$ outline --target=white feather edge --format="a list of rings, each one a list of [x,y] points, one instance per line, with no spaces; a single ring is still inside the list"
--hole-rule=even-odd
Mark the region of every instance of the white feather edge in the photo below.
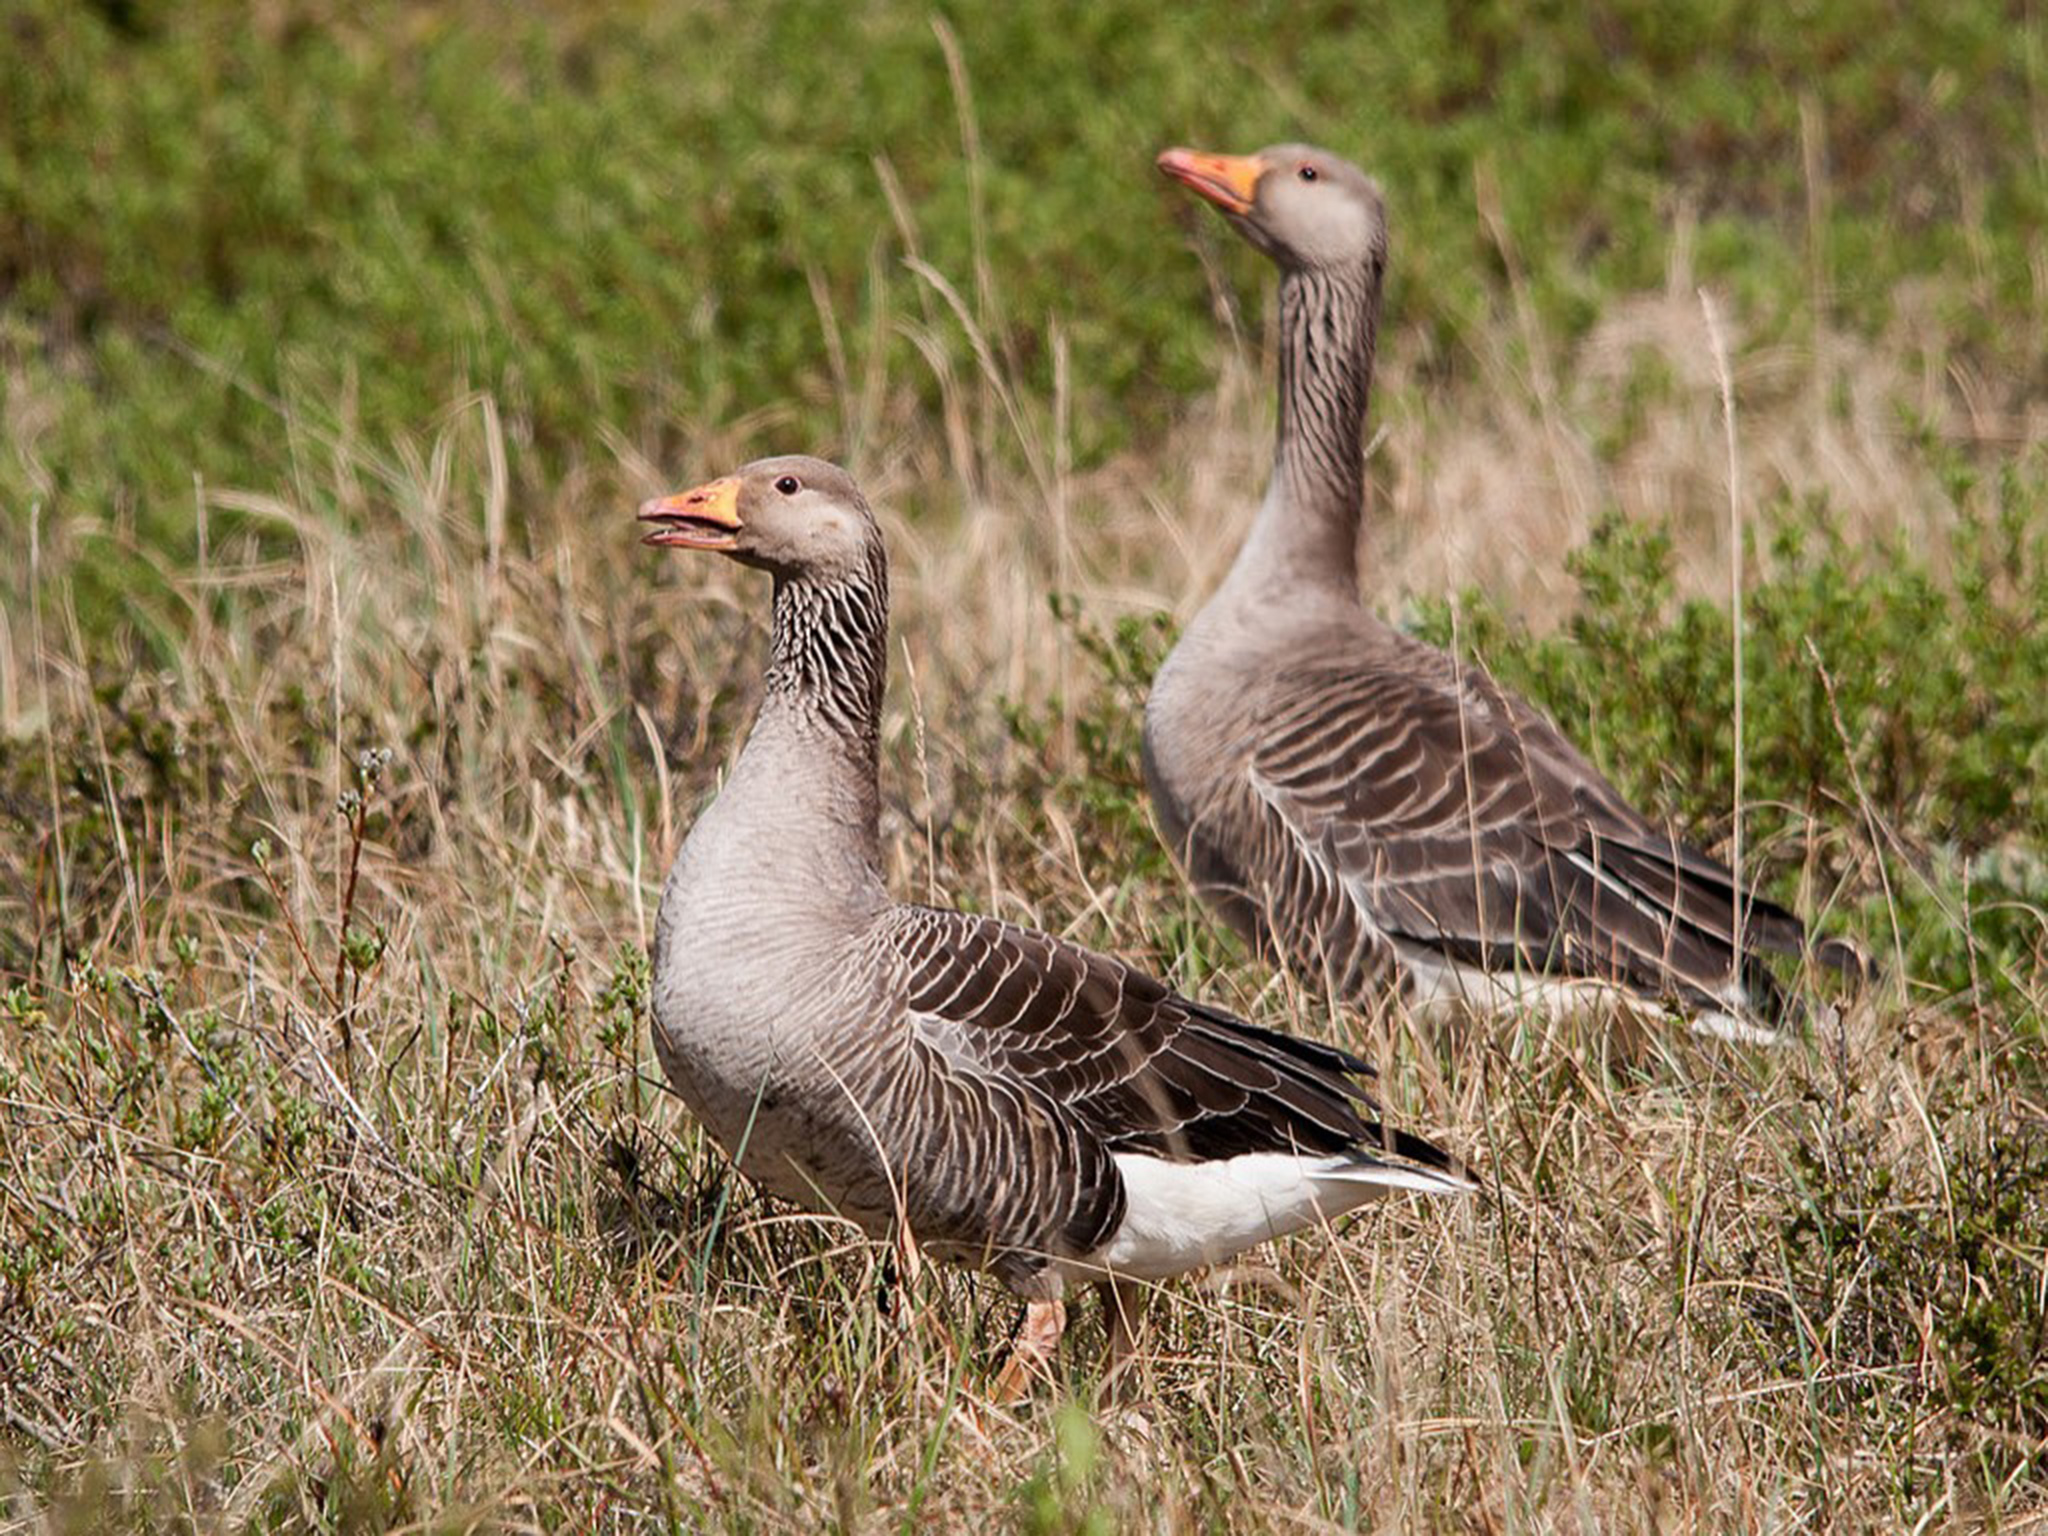
[[[1460,1007],[1491,1013],[1523,1008],[1551,1020],[1605,1008],[1617,1008],[1641,1018],[1669,1017],[1673,1011],[1624,987],[1598,980],[1496,972],[1469,966],[1405,943],[1396,946],[1412,980],[1411,1008],[1421,1017],[1436,1017]],[[1694,1034],[1752,1046],[1774,1046],[1784,1042],[1783,1033],[1731,1010],[1748,1006],[1743,989],[1731,983],[1722,996],[1728,1007],[1679,1013]]]
[[[1285,1153],[1257,1153],[1187,1164],[1133,1152],[1114,1154],[1128,1197],[1125,1217],[1110,1241],[1076,1267],[1076,1274],[1109,1271],[1139,1279],[1162,1279],[1224,1260],[1258,1244],[1331,1219],[1398,1190],[1447,1196],[1469,1192],[1476,1187],[1460,1175],[1403,1163],[1378,1161],[1363,1153],[1308,1156]]]

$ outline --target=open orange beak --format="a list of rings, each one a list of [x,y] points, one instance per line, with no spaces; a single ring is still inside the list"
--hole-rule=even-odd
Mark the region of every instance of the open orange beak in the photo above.
[[[1267,167],[1257,156],[1230,156],[1172,147],[1159,155],[1156,164],[1162,172],[1228,212],[1240,215],[1250,213],[1255,200],[1257,184]]]
[[[728,476],[675,495],[649,500],[639,508],[638,521],[655,525],[641,540],[648,545],[726,552],[737,548],[736,535],[743,525],[737,509],[741,481]]]

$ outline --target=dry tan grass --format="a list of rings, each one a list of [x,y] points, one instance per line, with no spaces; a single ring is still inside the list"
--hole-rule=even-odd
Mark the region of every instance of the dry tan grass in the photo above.
[[[1795,1529],[2020,1524],[2038,1508],[2025,1449],[1949,1407],[1933,1317],[1894,1315],[1901,1282],[1871,1246],[1850,1275],[1823,1275],[1796,1224],[1839,1190],[1940,1224],[1963,1152],[1994,1137],[1997,1021],[1862,1005],[1808,1046],[1756,1057],[1602,1020],[1444,1030],[1340,1016],[1254,965],[1181,942],[1200,919],[1180,888],[1096,860],[1073,807],[1021,805],[995,697],[1072,711],[1096,684],[1044,597],[1071,590],[1088,613],[1191,608],[1228,561],[1264,474],[1268,383],[1240,365],[1159,451],[1075,476],[1059,447],[1057,402],[1001,399],[1001,376],[949,386],[936,424],[892,404],[853,436],[895,551],[898,651],[885,743],[891,880],[900,892],[971,903],[1144,958],[1263,1018],[1354,1040],[1381,1063],[1396,1115],[1471,1156],[1490,1192],[1456,1207],[1395,1203],[1277,1253],[1272,1281],[1169,1288],[1152,1318],[1142,1407],[1091,1412],[1088,1321],[1067,1357],[1076,1407],[1049,1393],[1013,1419],[971,1406],[1011,1306],[965,1277],[928,1274],[889,1302],[881,1251],[834,1223],[768,1208],[732,1181],[658,1082],[633,985],[666,864],[746,720],[767,617],[758,577],[637,547],[635,499],[778,442],[773,421],[700,436],[702,463],[658,468],[619,442],[612,467],[520,502],[494,407],[466,401],[428,439],[383,448],[308,440],[299,484],[208,494],[208,560],[137,600],[142,629],[173,637],[159,655],[92,654],[67,609],[67,574],[117,531],[88,518],[39,530],[40,602],[6,623],[7,793],[35,834],[8,833],[0,918],[39,967],[0,1015],[0,1398],[8,1527],[285,1526],[948,1528],[995,1521],[1028,1529]],[[1695,299],[1674,289],[1615,309],[1544,396],[1502,352],[1459,397],[1430,399],[1396,348],[1388,360],[1369,595],[1380,604],[1470,581],[1538,614],[1566,602],[1560,562],[1598,506],[1673,518],[1692,587],[1725,589],[1721,423]],[[1954,390],[1839,338],[1811,355],[1737,348],[1746,499],[1819,488],[1871,527],[1932,516],[1888,414],[1901,394],[1953,423]],[[377,748],[389,748],[358,859],[338,803]],[[1595,451],[1642,371],[1664,374],[1618,457]],[[332,986],[345,926],[383,950]]]

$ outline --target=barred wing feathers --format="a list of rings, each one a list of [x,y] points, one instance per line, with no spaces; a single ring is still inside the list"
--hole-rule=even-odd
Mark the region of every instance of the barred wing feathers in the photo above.
[[[1125,1197],[1116,1159],[1129,1153],[1175,1164],[1219,1163],[1248,1154],[1278,1153],[1355,1162],[1361,1175],[1381,1163],[1441,1173],[1448,1188],[1463,1185],[1451,1159],[1424,1139],[1382,1126],[1362,1082],[1373,1074],[1366,1062],[1338,1048],[1273,1031],[1186,998],[1117,960],[991,918],[906,906],[896,912],[887,931],[920,1066],[947,1077],[954,1113],[977,1120],[1043,1118],[1059,1126],[1072,1152],[982,1174],[1009,1181],[1032,1201],[1043,1239],[1070,1254],[1087,1253],[1108,1240],[1124,1217]],[[979,1133],[956,1125],[950,1143],[972,1142]]]
[[[1797,918],[1766,900],[1745,896],[1741,937],[1737,936],[1732,872],[1638,814],[1546,718],[1500,689],[1481,669],[1423,651],[1436,666],[1418,667],[1412,654],[1394,665],[1309,668],[1275,678],[1271,693],[1281,702],[1259,722],[1249,785],[1281,825],[1275,864],[1302,861],[1313,868],[1286,883],[1341,889],[1377,931],[1486,968],[1597,979],[1694,1005],[1736,1003],[1771,1017],[1783,1003],[1758,955],[1801,951],[1805,934]],[[1293,936],[1311,930],[1282,912],[1272,926]]]

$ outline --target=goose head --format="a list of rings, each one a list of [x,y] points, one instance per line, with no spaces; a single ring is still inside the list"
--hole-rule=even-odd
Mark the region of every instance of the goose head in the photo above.
[[[1216,206],[1248,241],[1286,269],[1352,268],[1383,262],[1387,243],[1385,205],[1378,185],[1355,165],[1326,150],[1302,144],[1280,144],[1242,157],[1174,147],[1157,156],[1158,169]]]
[[[712,551],[785,578],[823,582],[867,571],[882,535],[853,477],[834,464],[804,455],[757,460],[726,476],[673,495],[651,499],[639,508],[639,522],[652,526],[641,542],[659,547]]]

